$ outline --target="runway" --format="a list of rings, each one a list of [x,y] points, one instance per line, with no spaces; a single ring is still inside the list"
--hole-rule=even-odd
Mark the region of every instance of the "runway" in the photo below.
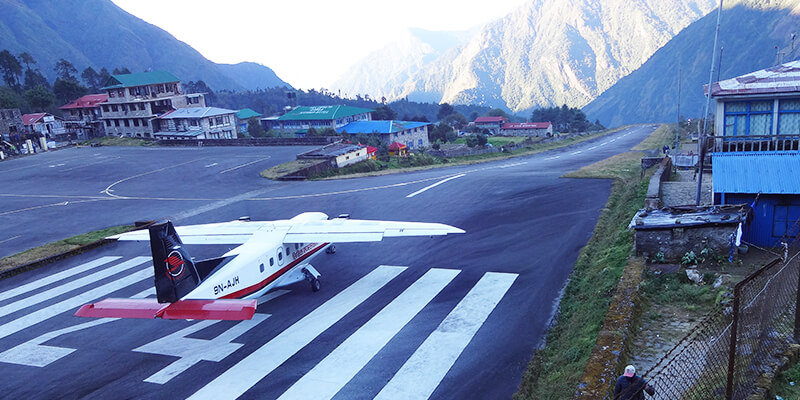
[[[0,220],[15,228],[5,234],[23,236],[0,246],[37,236],[46,241],[77,224],[116,224],[173,215],[178,225],[232,220],[246,214],[255,220],[285,219],[306,211],[321,211],[333,215],[350,212],[353,218],[439,222],[465,229],[467,234],[430,238],[397,238],[375,243],[340,244],[336,255],[322,255],[313,265],[321,272],[322,290],[314,294],[306,283],[296,284],[263,298],[253,321],[86,320],[71,316],[80,305],[107,297],[154,297],[149,245],[141,243],[114,243],[42,268],[0,281],[0,364],[6,374],[3,394],[10,397],[107,398],[203,398],[282,399],[509,398],[515,392],[524,368],[542,337],[580,248],[588,240],[610,190],[610,181],[558,178],[566,172],[631,148],[655,128],[637,127],[563,149],[504,161],[378,177],[316,182],[270,182],[252,174],[299,149],[225,149],[136,151],[115,148],[81,160],[86,163],[125,160],[108,166],[103,172],[68,175],[40,172],[47,168],[42,162],[9,172],[30,175],[32,184],[0,192],[0,203],[5,211],[74,200],[87,202],[0,215]],[[216,256],[228,250],[229,246],[190,246],[189,251],[197,259]],[[148,157],[167,158],[175,167],[136,164]],[[198,179],[180,178],[190,166]],[[268,156],[270,160],[220,172]],[[233,154],[247,153],[249,161],[231,159]],[[0,163],[0,169],[18,168],[11,163]],[[65,167],[74,154],[64,153]],[[57,185],[49,181],[56,178],[67,180]]]

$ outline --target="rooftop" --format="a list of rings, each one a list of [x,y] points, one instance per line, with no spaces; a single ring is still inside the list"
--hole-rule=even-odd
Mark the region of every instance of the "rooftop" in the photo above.
[[[127,74],[122,74],[112,75],[106,83],[106,86],[102,88],[103,90],[123,88],[140,86],[158,84],[179,82],[179,79],[169,72],[165,71],[154,71],[150,72],[146,72]]]
[[[395,133],[424,126],[432,124],[428,122],[400,121],[392,120],[387,121],[354,121],[336,130],[339,133],[346,132],[350,134],[382,134]]]
[[[55,116],[52,115],[48,113],[33,113],[31,114],[23,114],[22,117],[23,125],[30,125],[34,124],[38,122],[46,116],[51,116],[55,118],[62,119],[62,118]]]
[[[236,111],[232,110],[214,107],[191,107],[189,108],[182,108],[168,112],[158,117],[160,119],[198,119],[202,118],[236,113]]]
[[[751,193],[774,194],[800,194],[800,151],[788,151],[786,152],[745,152],[713,153],[713,193]]]
[[[260,117],[263,115],[251,109],[247,108],[236,111],[236,115],[237,119],[243,120],[248,119],[254,117]]]
[[[749,209],[748,205],[725,205],[723,206],[692,206],[670,207],[657,210],[639,210],[631,221],[628,227],[638,230],[658,229],[712,225],[722,225],[737,224],[744,221]]]
[[[298,155],[297,158],[326,158],[335,157],[359,150],[363,147],[361,146],[339,142],[327,145]]]
[[[796,93],[800,92],[800,60],[797,60],[730,79],[717,82],[712,85],[712,97],[735,95],[768,94],[791,93]],[[707,92],[708,86],[704,84],[704,91]]]
[[[332,120],[349,116],[371,112],[375,110],[349,106],[337,105],[335,106],[302,106],[298,107],[278,118],[279,121],[302,120]]]
[[[476,118],[474,122],[477,123],[504,123],[506,119],[504,117],[500,116],[495,117],[487,116],[485,117],[480,117]]]
[[[106,102],[108,97],[107,94],[89,94],[91,95],[86,95],[70,103],[60,107],[59,108],[64,110],[68,109],[87,108],[99,107],[100,103]]]

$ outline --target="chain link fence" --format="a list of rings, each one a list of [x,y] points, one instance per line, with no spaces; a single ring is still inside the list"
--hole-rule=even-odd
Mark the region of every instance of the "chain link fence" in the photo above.
[[[756,381],[763,373],[772,372],[772,367],[789,343],[796,343],[800,336],[800,326],[795,313],[798,300],[798,275],[800,271],[800,258],[796,255],[789,260],[776,259],[735,285],[732,302],[704,319],[691,331],[650,370],[643,376],[656,390],[655,399],[745,399],[753,391]]]

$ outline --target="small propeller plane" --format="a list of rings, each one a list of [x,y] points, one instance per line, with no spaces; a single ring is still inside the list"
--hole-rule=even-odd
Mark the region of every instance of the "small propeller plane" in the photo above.
[[[336,251],[333,243],[381,241],[385,237],[430,236],[466,232],[452,226],[436,223],[365,220],[350,219],[347,213],[332,219],[322,212],[305,212],[288,220],[266,221],[251,221],[247,216],[232,222],[174,227],[170,221],[163,221],[150,226],[148,230],[140,230],[109,237],[124,241],[150,241],[155,278],[156,299],[108,299],[82,306],[74,315],[85,317],[239,320],[251,319],[255,312],[257,299],[271,290],[307,280],[314,292],[320,289],[319,273],[309,262],[324,251],[330,255]],[[235,244],[239,246],[216,258],[194,262],[185,248],[185,244]]]

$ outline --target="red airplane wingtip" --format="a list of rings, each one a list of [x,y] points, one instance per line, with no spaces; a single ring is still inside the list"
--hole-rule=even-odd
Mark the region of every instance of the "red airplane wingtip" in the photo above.
[[[156,299],[117,299],[109,298],[98,302],[84,305],[78,309],[74,315],[79,317],[102,318],[124,318],[147,319],[157,318],[170,319],[227,320],[251,320],[257,307],[257,300],[184,300],[173,303],[158,303]]]

